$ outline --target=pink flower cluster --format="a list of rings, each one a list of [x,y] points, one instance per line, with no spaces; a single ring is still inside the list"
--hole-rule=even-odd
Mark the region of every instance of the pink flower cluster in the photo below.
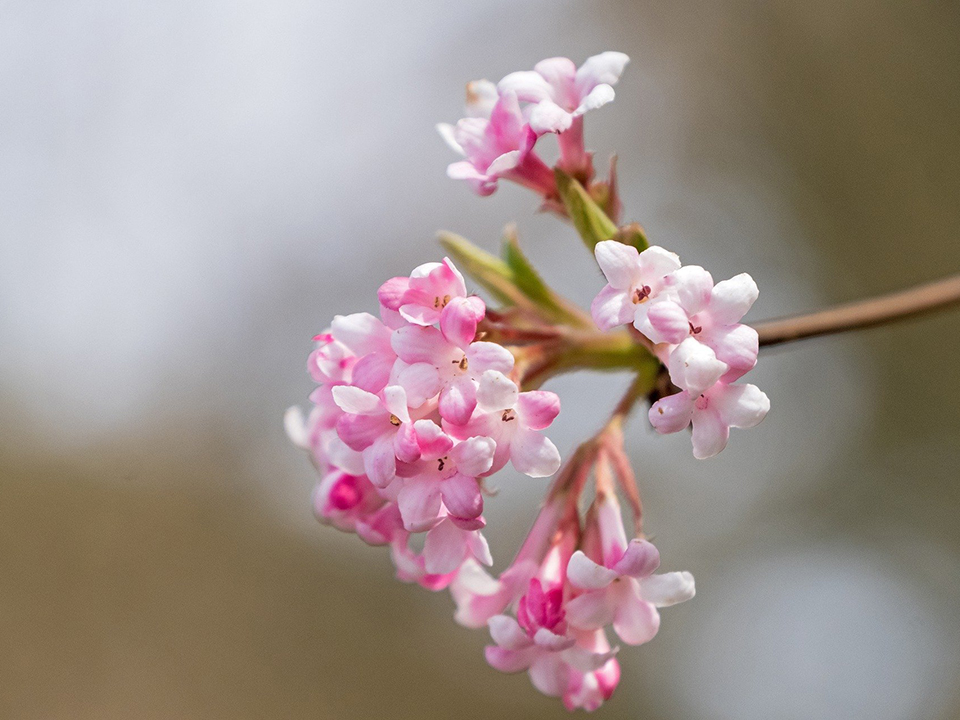
[[[613,88],[630,59],[623,53],[608,51],[589,58],[578,68],[568,58],[550,58],[536,64],[533,71],[512,72],[495,85],[487,80],[474,81],[467,85],[466,116],[454,125],[440,124],[436,127],[449,145],[465,159],[448,166],[448,177],[466,180],[479,195],[494,193],[501,178],[523,184],[547,198],[555,193],[554,173],[533,149],[537,141],[544,134],[557,133],[560,150],[560,167],[571,175],[589,178],[592,173],[592,161],[584,146],[583,117],[585,113],[611,102],[615,94]]]
[[[467,294],[463,277],[449,260],[417,267],[410,276],[390,279],[379,289],[380,319],[364,312],[335,318],[328,330],[315,338],[317,345],[307,365],[318,386],[310,397],[313,407],[306,418],[294,407],[286,415],[287,432],[295,443],[309,451],[321,477],[314,493],[314,511],[321,521],[357,535],[372,545],[390,545],[399,578],[433,589],[446,588],[465,564],[493,563],[483,534],[483,480],[509,463],[532,478],[553,475],[561,464],[558,449],[542,433],[559,413],[559,399],[553,392],[521,392],[510,377],[515,357],[501,345],[476,340],[478,324],[487,312],[482,299]],[[425,532],[422,551],[414,550],[411,537]]]
[[[715,284],[709,272],[698,266],[681,266],[678,256],[655,245],[643,251],[612,240],[596,244],[596,259],[608,282],[594,300],[591,309],[594,320],[602,330],[629,323],[654,344],[654,350],[669,371],[670,379],[681,391],[656,402],[649,411],[649,420],[659,433],[675,433],[692,425],[693,456],[702,459],[714,456],[725,448],[731,427],[748,428],[757,425],[770,409],[768,397],[754,385],[734,383],[757,364],[758,336],[754,329],[739,322],[760,294],[754,280],[746,272]]]
[[[460,605],[459,621],[472,627],[487,622],[494,644],[486,648],[486,659],[495,668],[504,672],[527,672],[533,685],[542,693],[561,698],[568,709],[594,710],[613,694],[621,673],[615,655],[619,649],[610,645],[605,629],[609,624],[623,643],[638,645],[650,641],[658,632],[660,619],[657,609],[693,598],[695,591],[693,576],[685,572],[654,574],[659,565],[659,554],[653,544],[639,538],[627,542],[618,503],[614,495],[598,495],[577,549],[579,531],[574,523],[560,527],[537,565],[523,550],[509,570],[497,581],[478,582],[476,577],[454,583],[454,595]],[[537,524],[550,517],[551,509],[547,505]],[[530,536],[536,538],[539,530],[536,525]]]

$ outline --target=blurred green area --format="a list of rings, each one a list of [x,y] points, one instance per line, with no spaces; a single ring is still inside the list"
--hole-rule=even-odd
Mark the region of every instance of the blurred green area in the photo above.
[[[248,390],[203,374],[190,386],[155,389],[145,417],[105,440],[65,447],[21,405],[10,383],[2,396],[0,558],[0,718],[367,718],[376,716],[430,718],[555,717],[564,713],[556,702],[538,696],[523,677],[504,677],[486,668],[481,654],[486,637],[452,624],[450,599],[395,582],[384,552],[354,552],[350,539],[309,523],[308,486],[296,464],[248,463],[243,451],[269,435],[272,452],[284,444],[279,432],[281,410],[301,397],[290,385],[256,384],[241,408],[253,409],[247,418],[208,399]],[[960,5],[947,2],[682,2],[569,3],[523,15],[532,48],[517,47],[515,34],[480,42],[456,22],[447,43],[472,43],[471,58],[493,57],[511,69],[558,51],[578,58],[610,46],[634,57],[630,72],[656,79],[669,98],[619,99],[602,122],[613,128],[632,127],[623,107],[651,104],[654,112],[682,115],[690,132],[671,163],[690,186],[731,183],[766,191],[801,224],[807,244],[790,257],[810,258],[810,265],[793,268],[820,291],[819,305],[902,287],[960,270]],[[696,648],[700,639],[683,635],[712,601],[709,583],[743,560],[759,537],[782,535],[798,545],[838,539],[889,557],[944,607],[954,638],[960,604],[960,362],[960,313],[952,312],[849,339],[818,340],[766,357],[772,398],[791,380],[783,364],[789,352],[816,367],[826,344],[838,344],[864,367],[865,380],[851,391],[871,394],[844,447],[812,486],[766,493],[719,541],[685,550],[702,582],[696,602],[666,612],[661,636],[647,648],[623,650],[624,684],[601,716],[657,718],[691,717],[683,679],[667,682],[657,654],[670,658],[674,642]],[[941,699],[892,717],[960,717],[957,666],[942,667]],[[685,500],[656,478],[643,478],[652,514],[681,513]],[[648,137],[617,142],[623,173],[638,178]],[[834,407],[797,417],[783,402],[767,423],[818,424]],[[268,314],[239,326],[248,347],[262,345]],[[375,253],[404,233],[403,222],[389,240],[359,238],[356,252]],[[713,717],[754,717],[719,699],[704,712]],[[287,267],[301,298],[323,284]],[[677,196],[672,214],[688,213],[708,233],[711,222]],[[500,212],[458,194],[455,213]],[[433,205],[446,205],[453,195],[446,184],[428,185]],[[779,717],[801,717],[803,703],[785,695]],[[750,246],[771,266],[778,264],[778,244],[762,245]],[[274,377],[300,365],[261,365],[256,372]],[[206,388],[207,406],[190,406],[190,387]],[[340,209],[348,225],[367,211],[358,204]],[[282,272],[263,295],[286,297]],[[302,354],[318,325],[300,328]],[[395,268],[361,279],[371,289]],[[9,2],[0,12],[13,18],[19,5]],[[778,294],[759,276],[764,298]],[[736,647],[730,647],[729,665],[740,663]],[[838,670],[823,656],[822,674]],[[317,323],[343,307],[325,308]]]

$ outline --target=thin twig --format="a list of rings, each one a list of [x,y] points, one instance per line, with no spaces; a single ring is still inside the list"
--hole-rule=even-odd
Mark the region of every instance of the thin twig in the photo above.
[[[960,274],[945,279],[906,290],[869,299],[841,305],[814,313],[763,322],[756,325],[760,346],[771,346],[810,337],[832,334],[884,324],[935,311],[960,303]]]

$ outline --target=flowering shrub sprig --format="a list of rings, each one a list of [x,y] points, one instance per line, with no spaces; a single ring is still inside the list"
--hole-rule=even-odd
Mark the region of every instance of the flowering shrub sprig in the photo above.
[[[363,312],[338,317],[318,336],[307,366],[316,384],[307,416],[292,407],[285,423],[291,440],[309,453],[320,477],[312,498],[317,519],[375,545],[389,545],[398,578],[434,591],[449,588],[459,624],[490,629],[489,665],[504,672],[526,671],[537,690],[561,698],[567,708],[595,709],[614,692],[621,672],[606,627],[625,645],[650,642],[660,626],[659,609],[694,597],[694,578],[687,572],[658,573],[659,552],[643,535],[641,500],[623,441],[623,423],[637,402],[650,398],[649,421],[659,433],[673,433],[691,426],[695,457],[712,457],[726,446],[730,427],[753,427],[768,413],[769,400],[756,386],[736,382],[757,364],[758,333],[740,321],[759,295],[756,285],[747,273],[716,284],[704,268],[682,265],[676,254],[649,244],[639,224],[618,225],[621,206],[614,162],[606,180],[596,180],[592,155],[584,146],[584,114],[609,103],[628,59],[623,53],[607,52],[590,58],[579,68],[565,58],[552,58],[494,83],[482,80],[467,85],[467,117],[438,130],[463,159],[448,167],[450,177],[466,180],[481,196],[493,193],[502,179],[533,189],[545,208],[569,220],[593,255],[607,281],[586,313],[548,287],[521,251],[512,227],[507,230],[501,259],[449,233],[440,236],[449,256],[382,283],[377,294],[378,316]],[[602,429],[574,451],[561,469],[561,454],[546,433],[560,411],[560,397],[540,387],[557,374],[579,369],[629,370],[635,379]],[[508,465],[528,477],[554,476],[541,510],[514,561],[495,577],[483,569],[494,562],[483,534],[486,479]],[[557,136],[560,158],[551,169],[535,147],[549,133]],[[458,264],[495,300],[495,308],[470,291]],[[633,519],[631,535],[625,531],[618,493],[626,499]],[[579,504],[592,478],[594,496],[584,517]]]

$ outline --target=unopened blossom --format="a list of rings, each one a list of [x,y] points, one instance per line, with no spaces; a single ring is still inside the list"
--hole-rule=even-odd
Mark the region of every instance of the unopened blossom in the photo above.
[[[670,296],[653,304],[648,313],[649,327],[645,333],[654,343],[682,344],[687,338],[692,338],[711,350],[714,357],[727,366],[722,376],[727,383],[736,380],[755,366],[758,352],[758,335],[753,328],[739,322],[757,299],[759,291],[751,276],[745,273],[715,284],[709,272],[698,266],[685,266],[670,274],[665,280]],[[688,388],[674,379],[675,383],[694,393],[705,388]]]
[[[397,382],[406,389],[413,405],[416,401],[411,398],[428,398],[439,394],[439,411],[443,419],[462,426],[469,420],[477,404],[478,380],[487,369],[508,373],[513,369],[514,356],[500,344],[482,341],[472,342],[470,334],[443,332],[434,327],[410,325],[396,331],[392,337],[392,345],[399,358],[407,365],[397,376]]]
[[[363,475],[354,475],[335,470],[322,478],[313,493],[313,506],[315,516],[322,522],[349,532],[356,532],[358,523],[363,523],[384,505],[384,499],[380,496],[372,483]]]
[[[468,526],[482,514],[483,499],[477,478],[491,470],[496,443],[488,437],[475,437],[459,442],[448,450],[442,450],[444,434],[438,428],[437,441],[433,443],[434,451],[422,446],[420,460],[399,470],[404,476],[402,489],[398,493],[397,499],[405,527],[412,532],[420,532],[432,529],[447,514]]]
[[[619,638],[628,644],[637,645],[650,641],[659,629],[660,619],[657,608],[672,605],[692,598],[695,592],[694,579],[689,572],[676,572],[654,575],[654,571],[659,567],[659,553],[651,543],[642,539],[626,540],[618,502],[611,496],[597,498],[595,519],[600,540],[596,558],[591,558],[580,549],[572,555],[567,568],[568,582],[583,593],[567,602],[567,619],[573,626],[594,631],[611,623]]]
[[[631,323],[645,335],[651,330],[646,316],[653,303],[664,290],[666,276],[681,268],[679,256],[658,246],[652,246],[640,253],[635,247],[611,240],[598,242],[595,248],[596,259],[608,283],[595,298],[591,306],[591,311],[594,321],[601,330],[609,330],[617,326]]]
[[[520,71],[509,74],[498,83],[497,88],[501,95],[514,92],[521,102],[532,103],[529,113],[530,126],[536,134],[559,133],[561,164],[569,173],[588,173],[590,162],[583,145],[582,115],[611,102],[615,96],[614,88],[629,60],[628,56],[619,52],[609,51],[588,58],[580,68],[567,58],[559,57],[546,59],[536,64],[533,71]]]
[[[476,408],[469,422],[461,427],[450,425],[451,433],[464,437],[483,435],[493,438],[496,443],[496,451],[491,472],[496,472],[510,461],[517,470],[532,477],[545,477],[553,475],[560,467],[561,459],[558,449],[541,431],[549,427],[560,411],[560,399],[555,393],[544,391],[520,392],[516,384],[499,370],[486,370],[478,383]]]
[[[545,196],[555,193],[555,183],[552,171],[533,151],[537,136],[524,117],[516,94],[512,92],[500,93],[495,103],[489,107],[489,114],[479,115],[488,108],[488,103],[476,103],[471,107],[468,101],[468,111],[471,115],[460,120],[453,126],[443,123],[437,125],[437,129],[452,149],[464,156],[465,160],[449,164],[447,171],[449,178],[465,180],[481,196],[490,195],[496,190],[499,178],[508,179],[528,187]]]
[[[770,402],[767,395],[751,384],[730,384],[719,382],[701,394],[694,394],[684,391],[660,399],[649,410],[649,419],[655,429],[662,434],[678,432],[692,424],[693,455],[699,459],[704,459],[714,456],[725,448],[731,427],[744,428],[754,427],[765,417],[770,408]]]

